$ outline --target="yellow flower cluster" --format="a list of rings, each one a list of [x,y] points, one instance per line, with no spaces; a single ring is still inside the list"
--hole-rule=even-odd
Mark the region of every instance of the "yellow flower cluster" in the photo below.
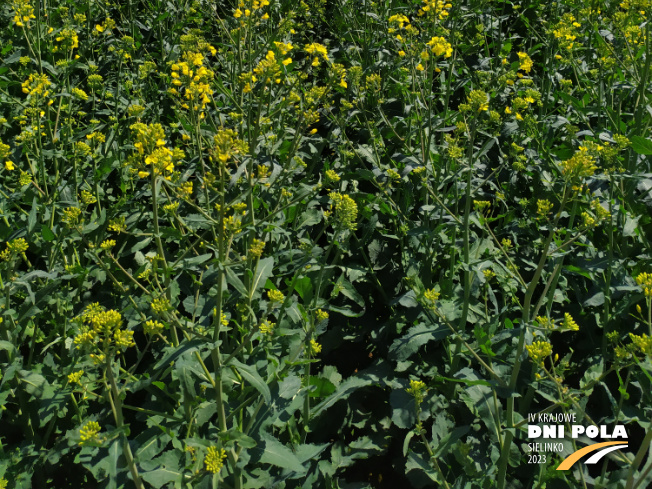
[[[254,13],[262,9],[270,4],[269,0],[240,0],[238,4],[238,8],[234,12],[233,16],[236,18],[240,18],[244,16],[245,18],[249,17]],[[269,18],[269,14],[263,14],[262,18],[265,19]]]
[[[5,168],[10,171],[14,170],[15,166],[13,162],[9,158],[11,153],[11,149],[9,145],[5,144],[0,140],[0,160],[4,160]]]
[[[565,313],[564,318],[562,325],[563,328],[573,331],[578,331],[579,327],[572,317],[569,313]]]
[[[105,240],[100,244],[100,248],[103,250],[107,251],[116,246],[116,241],[111,239],[107,239],[109,240]]]
[[[281,292],[278,290],[269,290],[267,294],[269,302],[275,303],[274,302],[278,303],[282,303],[285,299],[285,295]]]
[[[248,151],[248,146],[245,141],[239,138],[236,132],[232,129],[220,129],[214,137],[215,151],[219,160],[223,164],[225,164],[236,155],[245,155]]]
[[[31,99],[43,99],[49,96],[50,92],[51,83],[47,75],[43,74],[30,74],[28,78],[21,84],[23,93],[27,94]]]
[[[120,216],[119,218],[111,219],[109,222],[108,230],[119,233],[122,232],[126,232],[125,216]]]
[[[191,108],[195,111],[201,111],[199,116],[203,119],[204,115],[203,111],[211,99],[213,92],[209,84],[214,79],[214,72],[204,66],[204,57],[201,53],[186,51],[184,53],[182,61],[172,64],[172,84],[178,87],[183,87],[184,96],[188,101],[190,105],[186,104],[181,105],[184,108]],[[177,89],[171,89],[171,93],[175,95],[179,93]]]
[[[569,160],[562,162],[562,174],[569,179],[574,179],[588,177],[592,176],[597,169],[594,158],[590,155],[589,155],[587,151],[580,148],[580,151],[576,152]]]
[[[56,52],[60,49],[68,50],[72,50],[79,47],[78,41],[79,41],[77,33],[73,29],[67,28],[63,28],[55,40],[60,43],[60,46],[56,46],[53,48],[53,52]]]
[[[571,50],[575,44],[575,41],[577,37],[577,29],[582,25],[578,23],[573,15],[569,13],[564,13],[559,23],[553,27],[552,32],[554,36],[559,42],[559,44],[562,49]]]
[[[408,17],[404,15],[400,14],[396,14],[389,17],[388,22],[391,26],[387,29],[389,34],[393,34],[400,30],[400,32],[396,35],[396,39],[401,42],[403,41],[402,32],[410,36],[415,36],[420,32],[411,23]]]
[[[637,275],[635,279],[637,284],[643,289],[646,298],[652,298],[652,274],[645,272]]]
[[[436,303],[440,297],[440,293],[434,289],[427,289],[424,294],[424,298],[426,305],[429,309],[435,309],[436,307]]]
[[[67,376],[68,382],[69,383],[71,384],[80,383],[80,380],[84,373],[83,369],[72,373]]]
[[[437,16],[439,20],[442,20],[448,16],[449,14],[448,10],[452,9],[452,4],[448,3],[444,0],[423,0],[424,5],[419,9],[417,15],[421,16],[425,15],[430,16]]]
[[[7,261],[14,257],[21,255],[27,250],[29,246],[27,242],[24,238],[17,238],[7,243],[7,247],[4,251],[0,252],[0,260]]]
[[[536,320],[541,328],[550,329],[554,329],[556,326],[554,320],[545,316],[537,316]]]
[[[321,310],[323,309],[319,309],[315,312],[315,316],[317,323],[319,323],[328,319],[330,317],[329,316],[328,312]]]
[[[85,424],[80,430],[80,445],[83,445],[89,442],[95,442],[99,441],[97,436],[101,429],[99,423],[95,421],[90,421]]]
[[[467,103],[460,104],[459,108],[462,112],[472,110],[476,112],[488,111],[489,106],[488,101],[488,95],[485,91],[479,90],[472,90],[467,97]]]
[[[81,213],[81,209],[74,207],[67,207],[63,212],[62,222],[68,226],[66,227],[73,228],[78,224]]]
[[[321,56],[327,62],[329,61],[327,49],[324,45],[317,43],[313,43],[305,46],[305,51],[309,54],[313,56],[312,66],[315,67],[319,66],[320,62],[319,57]]]
[[[313,339],[312,340],[311,338],[309,348],[310,346],[310,352],[311,356],[315,356],[319,354],[322,350],[322,346],[317,342]]]
[[[425,44],[430,47],[431,52],[438,56],[443,56],[444,58],[448,58],[452,56],[452,45],[446,41],[443,37],[433,37]]]
[[[269,49],[264,59],[261,60],[254,69],[253,73],[264,80],[265,84],[269,84],[273,79],[278,85],[281,81],[280,75],[281,69],[276,57],[275,52]],[[257,79],[254,75],[253,81]]]
[[[174,170],[174,163],[185,157],[184,152],[178,148],[171,150],[166,146],[165,133],[160,123],[147,125],[139,122],[129,126],[135,136],[136,141],[134,146],[142,158],[131,159],[138,172],[139,177],[144,178],[148,177],[152,171],[155,175],[164,175],[169,180],[171,175]]]
[[[151,307],[154,312],[158,314],[161,314],[171,309],[171,306],[167,298],[163,297],[159,297],[152,300]]]
[[[421,404],[423,401],[427,390],[426,385],[423,381],[417,380],[410,380],[410,387],[406,389],[407,393],[414,397],[416,404]]]
[[[644,334],[640,336],[630,333],[629,335],[631,339],[633,344],[638,348],[641,353],[647,356],[652,356],[652,337],[648,336],[649,335]]]
[[[336,192],[330,192],[329,197],[335,210],[335,217],[337,221],[344,229],[355,230],[357,226],[356,221],[357,220],[358,208],[356,203],[350,196]],[[329,213],[325,215],[331,215]]]
[[[553,205],[549,200],[545,199],[539,199],[537,202],[537,215],[540,217],[545,218],[551,211],[553,207]]]
[[[264,250],[265,244],[265,242],[257,239],[253,239],[253,241],[249,249],[249,253],[253,256],[257,258],[261,257]]]
[[[159,334],[164,330],[164,326],[161,322],[153,320],[148,320],[145,324],[143,330],[144,328],[144,333],[150,335]]]
[[[103,361],[108,348],[114,348],[117,353],[135,345],[133,338],[134,331],[122,329],[123,322],[121,314],[117,311],[113,310],[107,310],[98,303],[93,303],[86,307],[79,318],[81,325],[78,333],[74,339],[74,343],[77,349],[85,349],[98,351],[102,349],[102,353],[91,355],[94,360],[99,361]]]
[[[531,344],[526,346],[526,348],[530,357],[535,363],[543,365],[543,360],[547,357],[552,354],[552,347],[550,343],[542,341],[536,341]]]
[[[519,65],[519,69],[527,73],[529,73],[533,67],[533,63],[531,59],[527,53],[523,52],[519,52],[518,55],[520,63]]]
[[[225,450],[216,448],[211,446],[212,447],[208,447],[206,457],[205,455],[204,463],[207,471],[216,474],[220,471],[223,466],[225,460],[227,455]]]
[[[79,99],[86,101],[90,97],[83,90],[76,87],[75,87],[71,89],[72,94]]]
[[[116,22],[112,19],[108,17],[107,17],[103,23],[101,24],[96,24],[95,28],[98,33],[102,33],[106,31],[108,35],[112,29],[116,27]]]
[[[294,49],[294,46],[290,43],[286,43],[275,41],[274,44],[276,48],[282,56],[286,56],[289,52],[290,50]],[[290,65],[288,64],[292,63],[292,59],[288,57],[288,58],[284,59],[282,63],[285,66]]]
[[[12,0],[12,7],[14,16],[12,20],[16,26],[24,28],[25,24],[29,24],[30,20],[36,18],[34,14],[34,9],[29,0]]]
[[[265,335],[272,335],[274,330],[275,325],[276,323],[268,321],[269,320],[263,320],[260,325],[259,328],[260,332]]]
[[[475,200],[473,201],[474,209],[477,211],[484,211],[485,209],[489,209],[491,205],[491,201],[483,201]]]
[[[339,181],[340,181],[341,177],[334,170],[330,169],[325,172],[326,181],[330,183],[335,183]]]

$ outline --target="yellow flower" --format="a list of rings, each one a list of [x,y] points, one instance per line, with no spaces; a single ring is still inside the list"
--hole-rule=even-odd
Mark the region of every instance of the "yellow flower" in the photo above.
[[[645,272],[637,275],[635,279],[637,284],[643,289],[645,297],[649,298],[652,297],[652,274]]]
[[[164,329],[164,325],[161,322],[153,320],[148,320],[145,324],[144,328],[143,329],[145,334],[147,334],[152,335],[161,333]]]
[[[9,171],[13,171],[15,168],[15,166],[12,161],[8,160],[6,161],[5,162],[5,168]]]
[[[550,343],[542,341],[532,342],[532,345],[527,345],[526,348],[531,359],[536,363],[543,364],[543,360],[552,353],[552,347]]]
[[[427,390],[426,385],[423,381],[417,380],[410,380],[410,387],[406,389],[407,393],[414,397],[417,404],[421,404],[423,402],[425,393]]]
[[[317,342],[313,339],[311,339],[310,342],[310,352],[312,356],[315,356],[321,352],[322,348],[322,346]]]
[[[206,457],[205,455],[204,463],[207,471],[215,474],[219,473],[224,463],[224,459],[226,459],[226,451],[223,449],[219,449],[215,447],[208,447]]]
[[[315,312],[315,316],[318,323],[324,321],[329,318],[329,316],[328,312],[321,310],[323,309],[319,309]]]
[[[99,424],[95,421],[90,421],[85,424],[80,430],[80,445],[84,445],[88,442],[98,441],[98,434],[101,429]]]
[[[520,62],[519,69],[524,71],[528,74],[531,70],[533,65],[533,63],[531,59],[528,55],[528,54],[523,52],[519,52],[518,55]]]
[[[565,313],[565,315],[563,323],[563,327],[570,330],[574,331],[578,331],[579,327],[572,317],[569,313]]]
[[[270,290],[267,292],[268,300],[273,303],[275,302],[280,303],[284,301],[285,297],[283,293],[278,290]]]
[[[259,327],[260,332],[265,335],[271,335],[273,334],[274,328],[276,323],[268,321],[269,320],[263,320]]]

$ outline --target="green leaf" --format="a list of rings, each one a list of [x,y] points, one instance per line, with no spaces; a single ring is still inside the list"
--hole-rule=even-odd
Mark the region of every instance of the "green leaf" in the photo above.
[[[248,295],[245,287],[243,283],[230,266],[225,268],[226,276],[226,280],[228,284],[232,286],[244,297]]]
[[[253,298],[255,293],[264,285],[267,280],[272,274],[274,263],[274,257],[268,257],[263,259],[259,260],[254,275],[251,286],[249,298]]]
[[[389,357],[399,361],[405,360],[413,354],[422,346],[431,341],[444,339],[451,334],[451,330],[442,325],[431,327],[422,323],[411,328],[406,334],[394,341],[389,350]]]
[[[264,443],[264,451],[260,460],[262,463],[266,463],[302,474],[306,473],[306,469],[297,457],[291,450],[267,433],[264,432],[260,435]]]
[[[300,391],[301,387],[301,379],[295,375],[291,374],[279,383],[279,396],[284,399],[291,399]]]
[[[324,378],[313,376],[311,376],[309,384],[314,387],[310,393],[310,397],[325,397],[331,394],[335,391],[335,386],[328,380]]]
[[[263,396],[265,402],[269,404],[271,401],[271,393],[269,387],[253,366],[246,365],[234,358],[231,362],[248,382]]]
[[[299,295],[304,302],[304,303],[308,303],[312,298],[313,293],[313,289],[312,282],[309,277],[303,277],[300,279],[296,280],[295,285],[295,290]]]
[[[34,197],[33,200],[32,207],[28,217],[28,224],[27,229],[28,233],[32,233],[36,225],[37,217],[38,206],[36,197]]]
[[[323,411],[334,404],[338,401],[346,398],[353,392],[361,387],[369,385],[373,383],[372,380],[358,377],[350,377],[342,383],[336,391],[312,409],[313,418],[317,416]]]
[[[330,445],[326,443],[321,445],[307,444],[302,444],[295,447],[295,453],[298,460],[302,463],[315,459]]]
[[[156,364],[153,369],[155,372],[159,371],[163,368],[166,367],[184,353],[188,351],[192,351],[200,346],[205,345],[205,340],[195,339],[193,340],[183,342],[178,348],[166,347],[167,353],[161,360],[159,360]]]
[[[364,298],[359,294],[355,288],[344,276],[344,274],[342,274],[337,281],[333,290],[331,296],[335,296],[340,293],[354,302],[363,309],[365,305]]]
[[[652,141],[646,138],[639,136],[631,136],[632,149],[637,153],[643,155],[652,155]]]
[[[405,429],[413,427],[416,420],[416,409],[413,397],[403,388],[393,389],[390,395],[390,405],[392,409],[392,415],[391,420],[399,428]]]
[[[182,481],[182,472],[179,466],[179,461],[183,455],[176,450],[169,450],[159,457],[149,463],[159,467],[151,471],[140,473],[143,479],[154,487],[161,488],[166,484],[175,481]]]
[[[44,387],[48,384],[46,380],[42,375],[30,371],[24,370],[20,370],[18,376],[19,374],[19,379],[23,382],[25,390],[28,394],[33,395],[36,397],[40,397],[43,392]]]
[[[50,242],[54,240],[56,236],[55,235],[50,228],[45,225],[41,225],[41,234],[45,242]]]

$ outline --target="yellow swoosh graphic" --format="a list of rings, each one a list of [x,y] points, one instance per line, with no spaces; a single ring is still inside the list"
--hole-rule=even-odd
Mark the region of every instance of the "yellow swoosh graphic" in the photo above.
[[[562,462],[556,470],[567,470],[571,468],[575,463],[585,455],[592,452],[608,446],[620,444],[624,444],[624,441],[614,441],[612,442],[604,442],[590,445],[578,450],[570,455],[565,459]]]

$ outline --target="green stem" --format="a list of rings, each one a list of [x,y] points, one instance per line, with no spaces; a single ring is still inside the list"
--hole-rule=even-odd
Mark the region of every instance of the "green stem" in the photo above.
[[[109,362],[106,367],[106,371],[110,386],[111,392],[109,396],[117,427],[122,429],[124,426],[124,421],[122,411],[122,404],[112,369],[112,365]],[[127,437],[124,432],[121,433],[123,453],[133,480],[137,489],[146,489],[140,477]]]

